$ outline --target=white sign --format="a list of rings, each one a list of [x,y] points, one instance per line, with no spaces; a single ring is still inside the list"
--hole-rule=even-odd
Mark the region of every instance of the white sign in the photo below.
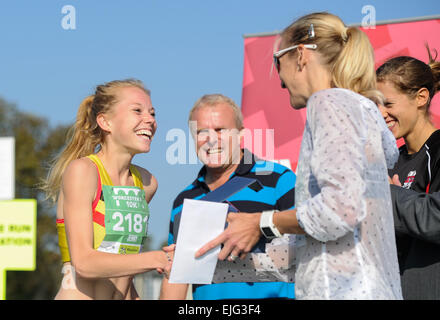
[[[0,200],[11,200],[15,198],[15,137],[0,137]]]

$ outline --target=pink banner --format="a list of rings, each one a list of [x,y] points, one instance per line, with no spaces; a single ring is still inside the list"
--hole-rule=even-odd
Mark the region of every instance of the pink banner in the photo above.
[[[280,87],[280,81],[277,73],[272,64],[273,47],[276,35],[244,38],[244,70],[242,100],[242,110],[244,118],[244,124],[250,134],[245,141],[245,146],[264,159],[279,161],[283,164],[290,165],[294,171],[296,168],[306,115],[305,109],[298,111],[290,108],[288,92]],[[424,43],[427,42],[432,49],[440,50],[440,19],[379,25],[374,29],[362,29],[368,36],[375,50],[376,62],[376,68],[389,58],[402,55],[409,55],[426,62],[428,58]],[[436,94],[432,102],[431,109],[433,120],[436,126],[440,128],[440,94]]]

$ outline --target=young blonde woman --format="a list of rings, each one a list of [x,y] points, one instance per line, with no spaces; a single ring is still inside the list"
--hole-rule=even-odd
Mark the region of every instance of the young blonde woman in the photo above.
[[[386,166],[392,167],[397,160],[398,152],[394,138],[388,129],[374,101],[379,101],[381,96],[376,87],[373,50],[366,35],[356,27],[347,28],[339,18],[329,13],[315,13],[300,18],[282,31],[279,51],[274,53],[274,61],[279,73],[282,85],[289,92],[291,105],[294,109],[307,108],[307,118],[298,162],[295,195],[296,209],[278,212],[268,211],[257,214],[230,213],[228,217],[229,227],[218,237],[199,250],[198,256],[220,243],[225,243],[218,258],[244,256],[261,235],[269,237],[286,233],[303,234],[304,245],[297,248],[297,268],[295,278],[295,294],[297,299],[402,299],[393,224],[390,191]]]
[[[433,98],[440,88],[440,63],[427,47],[429,60],[428,64],[412,57],[404,56],[392,58],[377,69],[378,89],[382,91],[386,99],[384,105],[380,109],[385,120],[396,139],[403,138],[405,143],[400,149],[399,160],[393,169],[389,172],[394,181],[404,189],[395,186],[391,186],[394,208],[394,220],[403,294],[405,299],[440,299],[440,221],[438,213],[438,205],[435,198],[427,195],[440,192],[440,131],[435,127],[430,118],[430,105]],[[411,190],[418,195],[413,195],[407,190]]]
[[[57,226],[62,257],[64,277],[56,299],[139,299],[133,284],[133,275],[157,269],[160,273],[169,269],[172,250],[168,247],[169,254],[162,251],[141,252],[142,244],[146,236],[149,215],[148,204],[157,190],[157,182],[154,176],[147,170],[130,163],[136,154],[148,152],[157,126],[149,91],[137,80],[111,81],[97,86],[94,94],[84,99],[79,108],[76,122],[72,129],[72,137],[52,167],[44,186],[49,198],[57,202]]]

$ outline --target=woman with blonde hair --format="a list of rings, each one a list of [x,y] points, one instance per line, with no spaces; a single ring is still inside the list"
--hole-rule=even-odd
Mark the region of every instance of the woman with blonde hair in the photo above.
[[[152,105],[149,92],[139,80],[113,81],[97,86],[94,94],[84,99],[79,108],[76,121],[72,128],[70,141],[55,161],[43,186],[49,198],[57,202],[57,222],[64,277],[56,299],[139,299],[133,284],[133,275],[157,269],[160,273],[170,268],[170,255],[162,251],[141,252],[142,244],[146,237],[149,214],[148,205],[157,189],[157,182],[154,176],[147,170],[131,163],[136,154],[148,152],[157,126],[154,109]],[[172,247],[168,249],[172,255]]]
[[[391,201],[387,171],[396,162],[398,155],[395,139],[389,131],[374,101],[380,102],[382,96],[376,89],[373,49],[366,35],[356,27],[347,28],[337,16],[327,13],[313,13],[298,19],[282,32],[279,50],[274,53],[274,62],[279,73],[282,87],[287,89],[290,95],[290,104],[294,109],[307,108],[307,116],[297,170],[297,181],[295,191],[295,209],[280,212],[264,211],[260,214],[229,213],[228,218],[229,226],[222,234],[199,250],[197,257],[220,243],[225,244],[218,258],[234,260],[239,255],[242,259],[261,235],[270,238],[279,237],[285,234],[297,234],[297,239],[302,239],[304,244],[296,248],[295,296],[299,299],[402,299],[393,226]]]

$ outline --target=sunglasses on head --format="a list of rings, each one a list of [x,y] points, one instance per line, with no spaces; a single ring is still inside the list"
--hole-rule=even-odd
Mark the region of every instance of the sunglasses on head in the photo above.
[[[278,51],[273,54],[273,58],[274,60],[273,62],[278,72],[280,71],[280,64],[279,60],[281,56],[290,51],[295,49],[300,45],[295,45]],[[309,26],[308,33],[308,39],[312,39],[315,38],[315,32],[313,23]],[[316,49],[318,45],[314,44],[304,44],[304,47],[310,49]]]
[[[278,72],[280,71],[280,64],[279,60],[281,56],[282,56],[286,53],[299,47],[299,45],[295,45],[278,51],[273,54],[273,58],[274,60],[273,62]],[[308,49],[316,49],[318,45],[314,44],[304,44],[304,47]]]

